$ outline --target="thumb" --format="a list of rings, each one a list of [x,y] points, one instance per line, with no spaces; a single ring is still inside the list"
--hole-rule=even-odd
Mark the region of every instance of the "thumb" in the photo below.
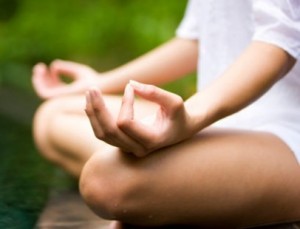
[[[172,113],[176,112],[183,107],[183,102],[182,98],[178,95],[162,89],[153,85],[146,84],[140,83],[132,80],[129,82],[132,87],[133,88],[135,93],[145,99],[153,102],[158,104],[165,109],[168,114],[172,114]]]
[[[58,79],[60,74],[64,75],[72,79],[74,79],[78,78],[78,77],[83,70],[84,68],[84,66],[80,64],[74,62],[61,60],[56,60],[52,62],[50,66],[50,71],[51,77],[56,78]]]

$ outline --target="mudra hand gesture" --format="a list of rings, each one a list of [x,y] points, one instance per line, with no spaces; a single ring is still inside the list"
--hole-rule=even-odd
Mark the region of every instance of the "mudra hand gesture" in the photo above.
[[[133,81],[129,81],[131,82],[126,86],[121,107],[118,117],[114,119],[110,112],[106,107],[101,92],[96,89],[91,89],[87,92],[86,99],[87,97],[86,112],[89,118],[95,134],[97,138],[119,148],[125,152],[133,153],[135,156],[142,157],[155,150],[165,146],[174,144],[183,140],[189,137],[193,134],[192,127],[192,121],[186,111],[182,98],[175,94],[166,91],[152,85],[147,85]],[[144,120],[136,120],[134,117],[134,97],[135,93],[145,99],[158,104],[159,108],[153,117],[149,116]],[[152,118],[152,122],[147,122]]]
[[[44,99],[48,99],[54,97],[66,95],[70,94],[83,93],[92,85],[97,85],[99,73],[93,69],[85,65],[69,61],[56,60],[52,62],[49,68],[43,63],[40,63],[34,66],[33,71],[33,75],[32,80],[34,89],[40,98]],[[73,81],[69,83],[64,82],[61,78],[61,75],[63,75]]]

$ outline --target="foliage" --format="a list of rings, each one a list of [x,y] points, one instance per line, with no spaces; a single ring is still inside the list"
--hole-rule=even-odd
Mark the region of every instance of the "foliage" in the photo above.
[[[31,89],[30,82],[31,69],[34,64],[41,61],[48,63],[57,58],[68,59],[88,64],[101,71],[111,68],[127,61],[147,51],[174,36],[175,30],[183,15],[186,1],[150,0],[63,0],[0,0],[1,12],[6,12],[0,19],[0,82],[13,84],[26,89]]]

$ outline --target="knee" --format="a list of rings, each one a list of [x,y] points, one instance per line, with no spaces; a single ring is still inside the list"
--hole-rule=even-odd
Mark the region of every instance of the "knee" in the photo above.
[[[33,138],[36,146],[38,150],[43,156],[51,161],[55,161],[55,155],[53,155],[51,148],[50,132],[51,120],[58,114],[56,113],[60,112],[59,108],[58,110],[60,101],[56,99],[52,99],[46,101],[41,104],[35,113],[33,120]]]
[[[46,101],[39,106],[35,113],[33,121],[33,137],[35,142],[37,146],[40,150],[44,148],[43,146],[44,146],[48,138],[47,137],[49,121],[51,114],[52,116],[51,112],[53,105],[53,104],[52,100],[47,100],[49,101]]]
[[[127,221],[133,219],[139,210],[137,206],[137,193],[139,193],[143,185],[141,177],[134,171],[134,167],[131,163],[129,158],[124,157],[121,153],[116,150],[113,152],[109,152],[109,154],[95,153],[86,164],[81,175],[80,184],[80,191],[83,198],[87,204],[95,213],[103,218],[114,220]]]

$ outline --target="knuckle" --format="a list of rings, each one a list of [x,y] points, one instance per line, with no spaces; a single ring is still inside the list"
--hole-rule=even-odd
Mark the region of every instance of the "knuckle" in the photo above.
[[[53,67],[51,68],[55,67],[61,63],[61,60],[57,59],[55,59],[55,60],[51,62],[50,67]]]
[[[122,129],[127,128],[129,126],[130,122],[130,120],[123,118],[121,118],[117,120],[117,126]]]
[[[153,85],[147,85],[145,86],[148,93],[148,95],[152,96],[156,95],[156,87]]]
[[[183,100],[179,95],[175,95],[173,99],[173,101],[171,105],[172,109],[175,111],[181,110],[183,108],[184,102],[183,104]]]
[[[94,130],[94,133],[96,137],[97,138],[101,140],[107,140],[115,138],[117,134],[116,130],[112,128],[107,128],[107,126],[104,130],[104,128],[101,130]]]
[[[105,137],[103,133],[101,132],[102,133],[94,131],[94,133],[97,139],[103,140]]]
[[[107,138],[112,138],[116,137],[116,130],[114,128],[110,127],[109,128],[105,128],[105,130],[103,132],[104,137]]]
[[[102,109],[96,104],[93,108],[93,112],[97,115],[100,114],[100,113]]]
[[[86,107],[85,112],[89,118],[90,117],[93,116],[93,111],[91,109],[87,108]]]

